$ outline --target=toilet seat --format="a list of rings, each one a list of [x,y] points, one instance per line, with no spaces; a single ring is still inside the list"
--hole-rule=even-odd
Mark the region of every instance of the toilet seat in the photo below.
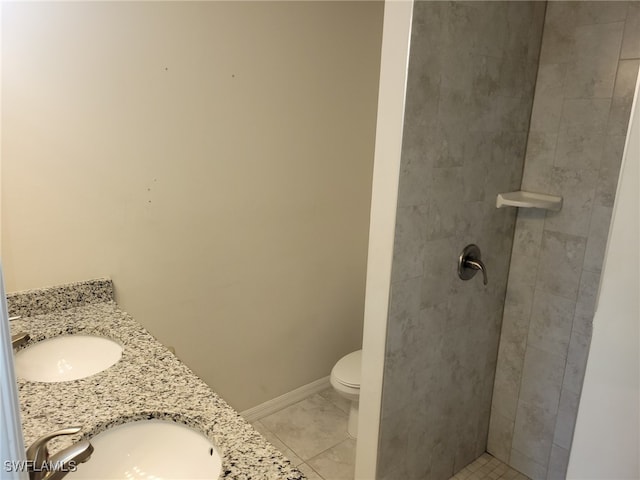
[[[343,386],[353,389],[359,389],[361,382],[361,376],[362,350],[358,350],[345,356],[338,361],[333,368],[331,374],[331,378]]]

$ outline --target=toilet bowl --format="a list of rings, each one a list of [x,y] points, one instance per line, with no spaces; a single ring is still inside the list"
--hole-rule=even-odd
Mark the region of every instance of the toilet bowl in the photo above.
[[[331,372],[330,378],[330,382],[332,386],[341,397],[348,399],[351,403],[348,424],[348,434],[353,438],[357,438],[358,413],[361,377],[361,362],[362,350],[358,350],[343,357],[336,363]]]

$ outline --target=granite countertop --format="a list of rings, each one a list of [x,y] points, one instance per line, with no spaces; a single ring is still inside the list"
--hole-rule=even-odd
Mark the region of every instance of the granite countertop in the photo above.
[[[9,294],[7,299],[10,316],[21,315],[20,319],[10,321],[11,333],[26,332],[32,337],[26,346],[41,340],[65,334],[87,334],[108,337],[125,347],[121,360],[111,368],[83,379],[58,383],[31,382],[18,379],[25,445],[29,445],[40,436],[70,425],[82,425],[83,431],[75,436],[58,438],[50,443],[52,452],[82,438],[89,439],[100,432],[116,425],[141,419],[157,418],[183,423],[205,434],[217,447],[222,459],[222,478],[237,479],[304,479],[303,475],[231,407],[129,315],[120,309],[113,299],[113,285],[107,278],[46,289]]]

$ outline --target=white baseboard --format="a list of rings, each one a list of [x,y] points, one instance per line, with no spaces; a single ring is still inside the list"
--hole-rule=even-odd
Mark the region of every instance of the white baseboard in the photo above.
[[[241,412],[240,415],[250,422],[256,421],[269,415],[285,408],[323,390],[330,386],[330,377],[327,376],[293,390],[261,404]]]

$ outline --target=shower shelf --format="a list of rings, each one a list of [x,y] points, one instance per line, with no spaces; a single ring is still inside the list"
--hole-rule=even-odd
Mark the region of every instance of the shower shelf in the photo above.
[[[510,206],[525,208],[534,208],[545,209],[553,211],[560,211],[563,201],[562,197],[558,196],[545,194],[522,191],[517,191],[515,192],[501,193],[497,195],[496,207],[499,208]]]

